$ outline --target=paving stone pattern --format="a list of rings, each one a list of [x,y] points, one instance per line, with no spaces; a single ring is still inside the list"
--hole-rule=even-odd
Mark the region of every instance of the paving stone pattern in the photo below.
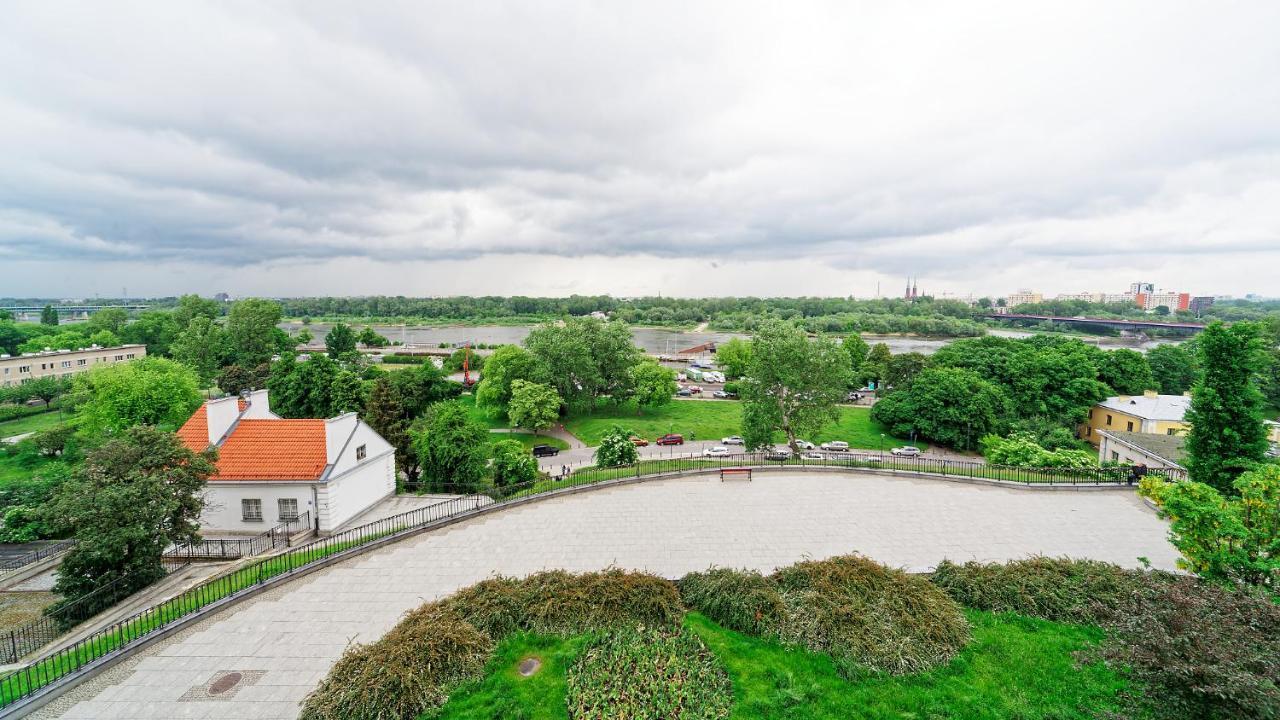
[[[806,558],[816,559],[857,551],[893,566],[925,571],[941,560],[1007,560],[1034,554],[1093,558],[1135,567],[1143,555],[1159,568],[1174,568],[1176,553],[1166,540],[1166,525],[1130,491],[1040,491],[931,480],[830,473],[791,475],[758,473],[754,481],[722,481],[716,476],[667,479],[571,495],[494,513],[365,554],[280,587],[184,630],[70,691],[35,717],[141,719],[202,718],[239,719],[296,718],[301,702],[350,643],[374,641],[394,625],[405,611],[495,574],[524,575],[543,569],[594,570],[611,566],[649,571],[671,578],[716,565],[770,570]],[[206,685],[232,671],[253,679],[216,699],[199,700]]]

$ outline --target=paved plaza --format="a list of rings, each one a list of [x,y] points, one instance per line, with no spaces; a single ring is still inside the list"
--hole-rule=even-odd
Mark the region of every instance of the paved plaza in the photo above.
[[[496,512],[363,555],[289,583],[225,611],[154,646],[72,690],[36,714],[40,718],[146,719],[199,718],[235,719],[296,718],[301,702],[350,643],[377,640],[407,610],[495,574],[525,575],[542,569],[595,570],[611,566],[647,571],[671,578],[716,565],[768,570],[803,559],[858,552],[890,565],[925,571],[943,559],[996,561],[1036,554],[1098,559],[1136,567],[1143,556],[1158,568],[1173,569],[1177,555],[1167,541],[1165,524],[1130,491],[1041,491],[932,480],[840,473],[757,474],[754,481],[722,481],[715,475],[654,481],[581,493]],[[240,673],[233,689],[210,695],[209,686],[229,673]]]

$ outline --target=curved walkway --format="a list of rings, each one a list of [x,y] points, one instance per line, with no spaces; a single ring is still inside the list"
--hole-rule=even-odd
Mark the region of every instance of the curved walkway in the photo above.
[[[68,692],[34,715],[41,718],[163,719],[189,717],[229,719],[296,718],[300,702],[351,642],[370,642],[385,633],[405,611],[497,573],[521,575],[552,567],[582,572],[612,566],[650,571],[671,578],[715,564],[768,570],[800,560],[857,551],[891,565],[924,571],[942,560],[1007,560],[1034,554],[1095,558],[1134,567],[1142,555],[1159,568],[1173,568],[1177,555],[1166,539],[1166,526],[1130,491],[1030,490],[931,480],[839,473],[759,474],[754,481],[722,481],[715,475],[668,479],[596,490],[516,507],[421,535],[311,574],[236,606],[160,642]],[[243,674],[235,689],[209,700],[207,685],[228,671]]]

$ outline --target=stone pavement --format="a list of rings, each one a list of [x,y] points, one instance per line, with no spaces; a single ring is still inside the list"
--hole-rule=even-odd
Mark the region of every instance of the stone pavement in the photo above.
[[[717,475],[667,479],[576,494],[509,509],[418,536],[298,579],[214,616],[156,645],[65,694],[34,717],[139,719],[202,718],[234,719],[296,718],[300,703],[350,643],[375,641],[406,611],[497,573],[522,576],[543,569],[594,570],[611,566],[649,571],[671,578],[716,565],[768,570],[800,560],[857,551],[891,565],[924,571],[942,560],[1006,560],[1034,554],[1095,558],[1134,567],[1142,555],[1158,568],[1174,568],[1176,553],[1166,540],[1166,525],[1130,491],[1040,491],[941,481],[839,473],[757,474],[755,481],[720,481]],[[209,686],[231,672],[240,673],[238,685],[215,696]]]

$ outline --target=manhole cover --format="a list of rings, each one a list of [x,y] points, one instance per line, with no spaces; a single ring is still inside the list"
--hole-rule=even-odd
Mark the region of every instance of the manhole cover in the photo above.
[[[521,660],[517,669],[521,675],[527,677],[532,675],[540,669],[541,664],[541,660],[535,657],[532,657]]]
[[[232,689],[238,685],[243,677],[241,673],[237,672],[230,672],[220,677],[210,685],[208,691],[210,695],[220,695]]]

